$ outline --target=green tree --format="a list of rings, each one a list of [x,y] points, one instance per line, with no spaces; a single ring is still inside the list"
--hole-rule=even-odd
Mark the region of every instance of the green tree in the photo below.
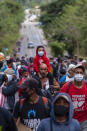
[[[24,17],[24,15],[22,7],[16,2],[12,0],[5,0],[3,3],[1,0],[0,5],[0,45],[4,50],[4,48],[8,48],[9,49],[9,53],[12,53],[12,49],[14,46],[16,42],[19,37],[19,32],[20,24],[22,21]]]
[[[87,35],[86,37],[87,31],[87,0],[74,0],[76,1],[70,0],[71,1],[65,0],[67,1],[63,0],[54,2],[53,3],[46,6],[42,6],[41,9],[42,10],[42,14],[39,20],[43,22],[43,26],[42,26],[44,30],[46,36],[50,41],[54,43],[56,41],[57,44],[54,46],[59,46],[60,43],[64,43],[65,44],[64,49],[68,51],[70,55],[78,54],[79,55],[87,55],[87,49],[86,51],[87,43]],[[56,51],[56,47],[55,50],[53,48],[54,53]]]
[[[63,56],[63,52],[64,50],[65,44],[61,42],[60,43],[56,41],[51,43],[50,42],[50,46],[53,52],[54,56],[58,56],[59,53],[62,57]]]

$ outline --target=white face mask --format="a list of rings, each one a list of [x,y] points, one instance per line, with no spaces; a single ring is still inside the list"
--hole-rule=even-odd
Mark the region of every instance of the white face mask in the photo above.
[[[81,82],[83,79],[84,78],[82,74],[75,74],[74,78],[77,82]]]

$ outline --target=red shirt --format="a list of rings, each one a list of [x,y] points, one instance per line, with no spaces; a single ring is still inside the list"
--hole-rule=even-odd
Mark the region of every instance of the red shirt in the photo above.
[[[22,78],[19,84],[20,84],[20,87],[26,79],[27,78]],[[22,90],[23,89],[19,88],[19,96],[21,96]]]
[[[74,109],[74,118],[78,120],[80,122],[85,121],[83,120],[87,120],[87,86],[85,82],[83,82],[83,87],[79,89],[75,87],[74,83],[72,83],[68,92],[68,93],[70,96],[71,97]],[[60,92],[66,92],[67,93],[69,82],[67,83],[62,87]]]

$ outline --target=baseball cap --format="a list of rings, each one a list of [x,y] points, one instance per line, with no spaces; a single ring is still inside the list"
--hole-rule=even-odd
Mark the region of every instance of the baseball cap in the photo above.
[[[83,72],[85,71],[85,67],[81,64],[77,64],[75,67],[76,70],[76,68],[80,68],[84,71]]]
[[[70,64],[68,68],[68,71],[72,69],[73,68],[75,68],[75,65],[74,64]]]
[[[68,97],[66,95],[62,95],[60,96],[59,95],[59,99],[61,96],[63,98],[68,102],[70,102]]]

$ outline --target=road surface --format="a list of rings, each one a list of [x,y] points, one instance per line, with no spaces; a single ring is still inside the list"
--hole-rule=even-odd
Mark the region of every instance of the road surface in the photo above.
[[[22,24],[22,28],[21,28],[20,32],[23,38],[23,40],[21,42],[21,49],[19,55],[20,59],[23,55],[24,56],[27,54],[28,57],[34,57],[36,54],[36,49],[38,45],[43,45],[45,47],[47,54],[48,57],[50,57],[50,51],[48,47],[47,42],[45,39],[44,34],[42,30],[39,26],[39,22],[31,22],[27,20],[27,23],[26,21]],[[35,47],[36,48],[27,48],[27,44],[30,42],[33,42]]]

